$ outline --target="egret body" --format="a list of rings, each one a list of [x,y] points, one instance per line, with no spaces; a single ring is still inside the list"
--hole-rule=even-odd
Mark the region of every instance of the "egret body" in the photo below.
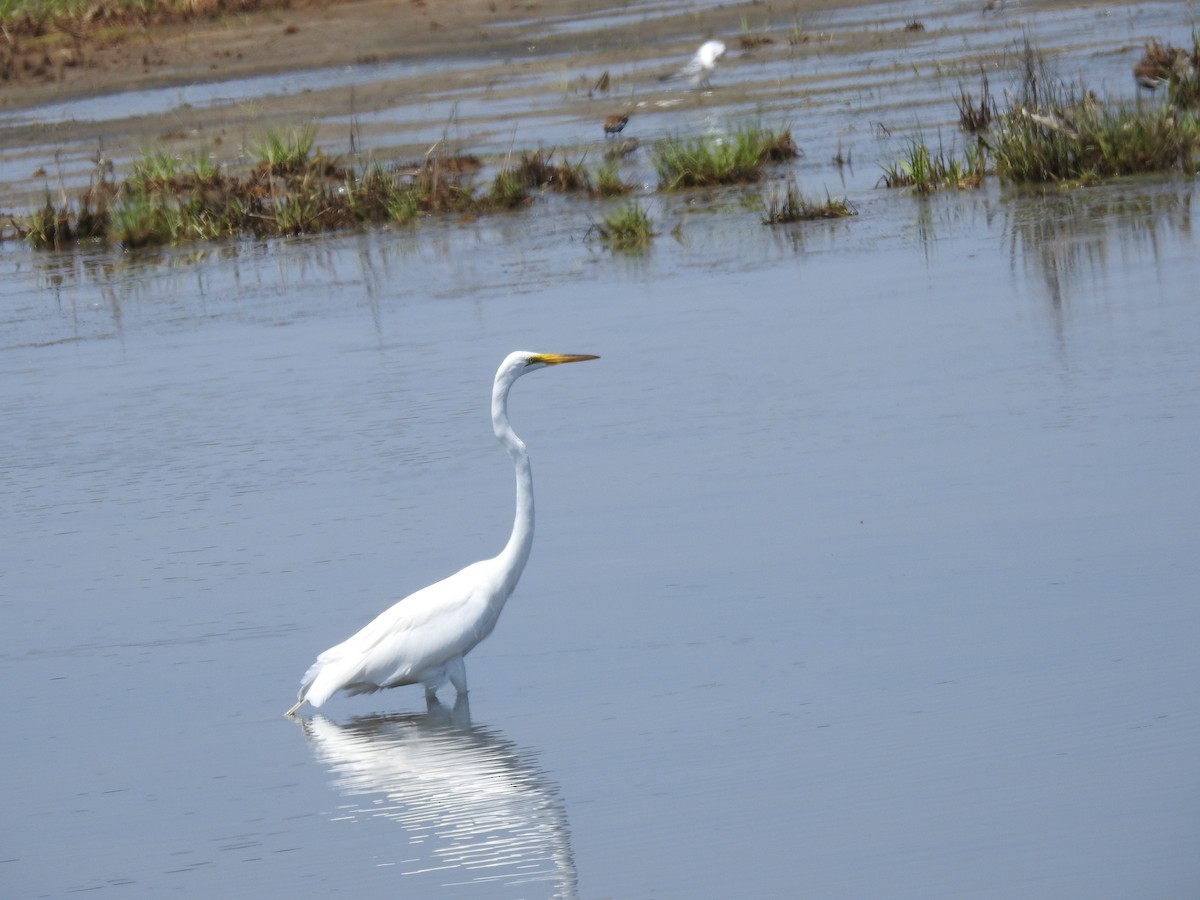
[[[726,46],[722,41],[713,39],[704,42],[688,64],[680,71],[680,75],[691,79],[693,87],[707,89],[711,75],[715,72],[717,64],[726,54]]]
[[[516,479],[516,514],[510,538],[499,555],[473,564],[400,600],[348,639],[320,654],[301,680],[297,703],[285,714],[292,716],[306,702],[318,708],[339,690],[352,695],[417,683],[424,684],[427,701],[435,698],[437,689],[448,679],[460,696],[467,692],[464,656],[491,633],[526,564],[533,543],[534,507],[531,467],[526,446],[511,428],[507,410],[508,393],[516,380],[525,374],[549,366],[599,358],[591,355],[540,354],[518,351],[507,356],[496,373],[491,408],[494,433],[513,461]]]

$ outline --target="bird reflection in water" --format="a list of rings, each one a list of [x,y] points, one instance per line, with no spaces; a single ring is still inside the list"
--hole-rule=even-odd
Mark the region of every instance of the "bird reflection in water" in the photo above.
[[[578,889],[564,806],[557,787],[540,769],[534,751],[516,745],[495,728],[471,724],[468,700],[463,695],[451,709],[434,700],[425,714],[366,715],[339,725],[319,714],[301,722],[318,759],[331,767],[334,787],[348,798],[383,794],[385,798],[363,799],[338,808],[338,818],[391,819],[406,828],[409,846],[395,861],[406,876],[438,874],[445,886],[488,881],[500,885],[545,884],[545,897],[574,898]]]

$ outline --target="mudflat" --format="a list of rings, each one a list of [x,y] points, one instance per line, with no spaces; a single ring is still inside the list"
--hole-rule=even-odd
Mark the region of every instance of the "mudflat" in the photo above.
[[[240,11],[181,18],[87,22],[37,35],[8,34],[0,44],[0,109],[32,106],[54,101],[178,84],[239,78],[311,68],[438,57],[508,57],[528,54],[535,35],[538,51],[596,50],[599,42],[652,45],[680,33],[719,29],[734,34],[754,3],[737,3],[684,16],[658,16],[591,34],[577,29],[556,35],[544,31],[542,23],[597,13],[597,5],[589,0],[556,0],[552,3],[487,0],[345,0],[333,3],[316,0],[267,1]],[[862,0],[796,0],[788,10],[796,18],[824,9],[859,5]],[[638,4],[616,4],[608,11],[637,10]],[[758,7],[757,19],[767,15]]]

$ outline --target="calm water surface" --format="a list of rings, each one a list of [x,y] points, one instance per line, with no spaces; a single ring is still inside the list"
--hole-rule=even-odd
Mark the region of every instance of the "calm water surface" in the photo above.
[[[1041,898],[1191,897],[1200,886],[1197,535],[1200,374],[1196,187],[1190,182],[1135,181],[1041,197],[989,190],[928,200],[864,189],[855,220],[767,231],[736,195],[646,201],[662,232],[645,258],[613,258],[583,238],[597,210],[546,200],[524,215],[364,235],[153,255],[40,255],[0,246],[0,669],[8,689],[0,869],[3,896],[213,896]],[[600,362],[537,373],[514,389],[511,416],[533,453],[539,516],[533,559],[495,634],[470,656],[471,704],[427,709],[416,687],[334,702],[301,723],[282,718],[311,659],[401,596],[501,547],[512,519],[512,468],[491,437],[486,405],[494,366],[512,348],[600,353]]]
[[[515,243],[499,224],[241,248],[199,262],[178,251],[148,262],[7,254],[2,391],[5,676],[13,715],[6,739],[3,885],[11,897],[119,887],[127,895],[561,896],[1091,897],[1186,896],[1197,883],[1196,532],[1200,312],[1191,184],[1131,183],[1044,200],[990,194],[902,199],[848,224],[774,235],[743,214],[714,213],[639,261],[620,261],[536,227]],[[281,718],[310,659],[404,593],[498,548],[511,522],[511,467],[490,436],[485,405],[493,366],[512,347],[599,352],[602,361],[524,379],[513,396],[513,419],[534,453],[540,527],[531,564],[496,633],[471,656],[472,709],[426,711],[416,688],[334,703],[302,725]]]

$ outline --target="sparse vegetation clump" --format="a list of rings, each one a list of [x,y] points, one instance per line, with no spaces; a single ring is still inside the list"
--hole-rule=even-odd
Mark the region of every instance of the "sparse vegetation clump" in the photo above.
[[[601,241],[615,251],[641,251],[648,247],[654,235],[651,219],[635,199],[606,216],[601,223],[592,226]]]
[[[794,181],[789,180],[786,189],[781,193],[776,186],[764,199],[765,211],[762,220],[764,225],[775,225],[810,220],[840,218],[857,215],[857,209],[847,198],[833,199],[827,194],[824,203],[808,199],[799,190]]]
[[[773,39],[770,34],[771,26],[769,21],[764,21],[760,29],[752,28],[747,17],[743,16],[740,21],[739,46],[746,51],[774,43]]]
[[[626,195],[634,190],[634,186],[627,181],[620,175],[619,158],[608,157],[596,170],[592,182],[592,191],[596,196],[605,197],[610,197]]]
[[[977,102],[972,94],[960,87],[960,95],[956,102],[959,113],[961,130],[970,134],[977,134],[987,131],[997,114],[997,106],[990,93],[990,88],[987,76],[983,74],[981,80],[981,96]]]
[[[671,138],[654,149],[653,160],[661,187],[667,190],[755,182],[761,178],[764,165],[793,158],[799,154],[789,128],[778,132],[755,127],[742,127],[727,137],[709,138]]]
[[[520,170],[505,166],[494,177],[487,195],[488,202],[497,208],[510,210],[525,206],[531,201],[529,186],[524,175]]]
[[[889,188],[912,187],[920,194],[930,194],[944,188],[966,189],[978,187],[987,171],[987,161],[985,152],[980,144],[969,145],[964,158],[957,157],[940,147],[933,153],[923,138],[919,136],[909,139],[907,148],[901,159],[883,167],[882,183]]]
[[[588,192],[592,190],[592,181],[582,161],[572,163],[564,159],[562,163],[553,163],[553,150],[548,153],[539,150],[523,154],[515,170],[517,176],[528,188],[544,188],[563,193],[578,191]]]
[[[102,175],[81,194],[78,204],[73,208],[64,197],[57,206],[48,194],[43,205],[35,209],[24,222],[13,222],[18,232],[34,247],[49,249],[61,249],[92,240],[102,240],[107,234],[111,220],[109,208],[115,193],[113,185]]]

